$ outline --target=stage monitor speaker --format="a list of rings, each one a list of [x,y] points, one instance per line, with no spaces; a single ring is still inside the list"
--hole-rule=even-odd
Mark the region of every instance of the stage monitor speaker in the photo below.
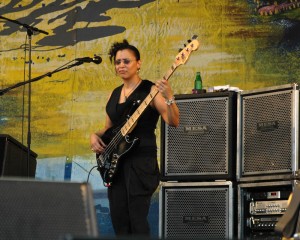
[[[84,236],[97,237],[98,233],[96,221],[96,216],[92,192],[89,184],[79,183],[30,181],[25,179],[9,179],[1,178],[0,185],[0,239],[21,240],[39,240],[44,239],[55,240],[67,235],[78,236]]]
[[[236,227],[234,213],[234,198],[235,191],[232,182],[227,181],[221,182],[188,182],[175,183],[165,182],[161,184],[160,192],[159,211],[159,236],[163,239],[234,239],[236,232]]]
[[[35,177],[36,165],[37,164],[36,160],[37,154],[30,150],[30,158],[29,169],[27,164],[28,154],[27,147],[26,147],[16,140],[9,135],[4,134],[0,134],[0,176],[28,177]]]
[[[162,181],[191,181],[214,180],[222,179],[223,180],[231,180],[235,177],[236,161],[236,100],[237,94],[234,92],[219,92],[217,93],[193,94],[179,95],[175,96],[180,113],[180,123],[177,128],[171,127],[166,124],[162,121],[161,126],[161,169]]]
[[[240,93],[238,99],[238,135],[237,142],[238,146],[237,150],[237,179],[240,181],[265,180],[277,180],[292,179],[297,172],[299,167],[298,159],[299,143],[299,87],[295,84],[288,84],[275,87],[266,88],[250,91],[245,91]]]

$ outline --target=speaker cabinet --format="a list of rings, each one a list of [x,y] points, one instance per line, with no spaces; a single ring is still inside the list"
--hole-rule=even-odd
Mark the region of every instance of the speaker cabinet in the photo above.
[[[28,154],[27,148],[15,139],[8,135],[0,134],[0,176],[4,176],[27,177],[35,177],[36,165],[36,160],[37,154],[31,151],[30,152],[29,165],[27,164]]]
[[[299,89],[297,84],[288,84],[276,87],[260,89],[253,91],[245,91],[240,93],[238,99],[238,135],[237,142],[238,146],[237,151],[237,179],[240,181],[264,180],[269,180],[290,179],[295,174],[299,167],[298,159],[299,143]]]
[[[7,179],[1,178],[0,185],[0,239],[10,239],[15,240],[23,239],[34,240],[47,239],[51,240],[58,239],[69,234],[73,236],[81,236],[98,237],[98,232],[96,222],[96,216],[91,188],[88,184],[78,183],[30,181],[25,179]]]
[[[235,230],[233,201],[234,190],[232,182],[212,182],[168,183],[166,182],[162,183],[160,190],[159,225],[159,234],[161,238],[180,239],[233,239]]]
[[[234,92],[221,92],[217,93],[191,94],[175,96],[180,112],[180,122],[179,127],[175,128],[169,126],[162,121],[161,126],[161,172],[163,181],[190,181],[213,180],[221,179],[226,180],[230,180],[235,177],[236,149],[236,100],[237,94]]]

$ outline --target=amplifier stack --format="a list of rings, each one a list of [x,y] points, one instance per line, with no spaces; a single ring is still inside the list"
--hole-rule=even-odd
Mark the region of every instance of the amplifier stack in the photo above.
[[[232,239],[236,232],[234,203],[235,197],[235,187],[232,181],[235,177],[236,161],[236,106],[237,92],[220,92],[218,93],[192,94],[175,96],[180,112],[180,125],[176,128],[170,127],[162,121],[161,126],[161,146],[161,164],[162,182],[160,192],[160,238],[187,238],[196,239],[200,237],[207,239]]]
[[[295,181],[298,177],[299,173],[299,158],[298,154],[299,148],[299,86],[296,84],[288,84],[280,86],[241,92],[238,98],[237,113],[237,178],[239,194],[238,197],[238,218],[241,219],[238,234],[239,238],[252,239],[256,238],[265,239],[281,239],[281,235],[275,232],[275,227],[280,218],[284,215],[288,207],[288,198],[292,192]]]
[[[218,233],[218,229],[209,224],[205,219],[213,219],[215,207],[222,212],[222,206],[233,204],[232,210],[223,216],[223,228],[229,231],[217,237],[223,240],[233,237],[241,239],[280,239],[280,234],[274,232],[276,224],[288,209],[288,198],[293,191],[294,185],[299,175],[299,86],[295,84],[288,84],[280,86],[240,92],[225,92],[181,95],[175,96],[180,112],[180,124],[178,128],[169,127],[162,120],[161,129],[161,169],[162,181],[160,193],[160,237],[173,237],[172,232],[182,231],[183,235],[193,237],[193,231],[208,239],[216,237],[209,234],[210,230]],[[176,193],[175,204],[188,202],[190,207],[184,208],[179,204],[183,212],[179,214],[180,218],[175,220],[171,217],[176,208],[172,208],[169,195]],[[229,202],[227,197],[217,197],[218,204],[211,208],[216,199],[214,193],[226,189],[233,200]],[[238,225],[238,229],[233,228]]]

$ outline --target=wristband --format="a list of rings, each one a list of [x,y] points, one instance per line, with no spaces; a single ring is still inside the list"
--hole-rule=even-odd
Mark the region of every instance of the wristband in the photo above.
[[[171,99],[165,100],[165,103],[169,106],[174,103],[175,103],[175,99],[174,95]]]

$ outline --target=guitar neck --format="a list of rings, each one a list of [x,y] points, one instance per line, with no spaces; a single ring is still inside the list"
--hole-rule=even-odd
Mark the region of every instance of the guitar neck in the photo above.
[[[177,65],[174,63],[164,76],[163,79],[168,80],[174,72],[178,66],[179,65]]]
[[[139,106],[133,114],[127,121],[121,129],[122,130],[120,130],[123,136],[124,136],[131,132],[135,126],[139,118],[142,114],[144,111],[153,100],[158,93],[159,92],[156,88],[154,89],[153,89]],[[167,72],[164,76],[163,79],[168,80],[173,73],[177,67],[174,63],[172,66]]]
[[[148,106],[159,92],[155,87],[140,105],[137,109],[120,130],[121,134],[125,136],[132,131],[141,115]],[[199,45],[199,43],[195,38],[198,36],[194,36],[193,38],[194,40],[189,43],[187,47],[186,44],[184,48],[175,58],[175,62],[174,62],[171,67],[164,76],[163,79],[168,80],[170,77],[174,72],[178,66],[185,63],[188,59],[188,58],[192,51],[197,50]]]

